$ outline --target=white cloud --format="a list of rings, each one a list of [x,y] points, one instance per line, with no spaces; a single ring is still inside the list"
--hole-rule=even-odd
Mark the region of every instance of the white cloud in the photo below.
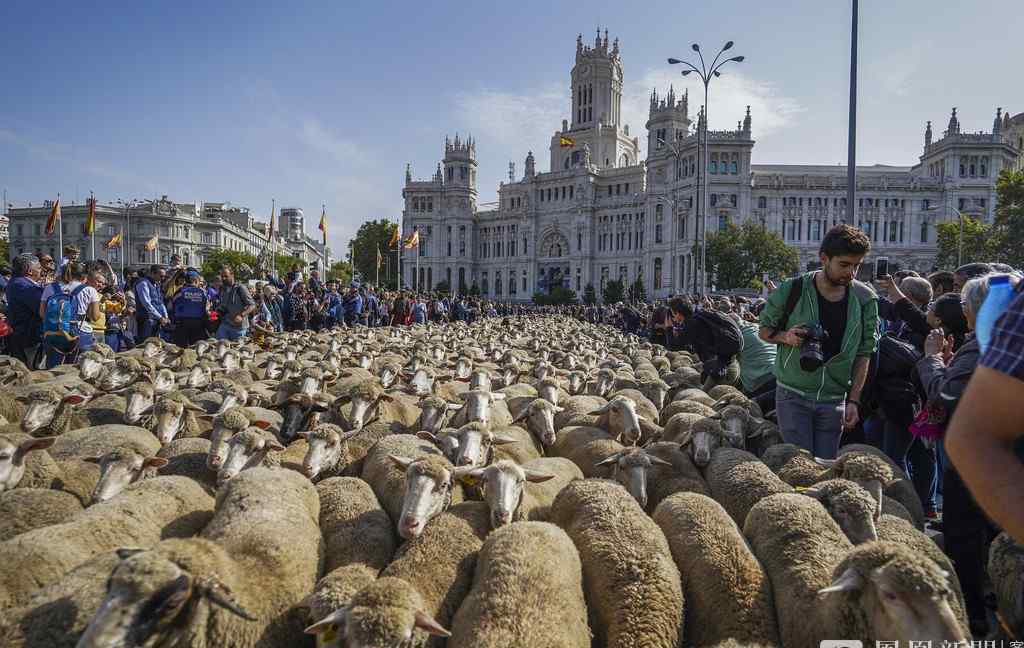
[[[301,125],[300,136],[302,143],[314,150],[327,155],[340,162],[350,162],[359,155],[359,148],[354,142],[347,140],[331,131],[317,119],[309,118],[303,121]]]
[[[461,93],[455,96],[456,120],[470,132],[487,139],[489,143],[511,148],[509,152],[515,152],[517,157],[524,144],[536,151],[545,149],[553,133],[560,128],[561,120],[566,116],[570,101],[568,90],[560,84],[554,84],[519,94],[485,89],[472,93]]]

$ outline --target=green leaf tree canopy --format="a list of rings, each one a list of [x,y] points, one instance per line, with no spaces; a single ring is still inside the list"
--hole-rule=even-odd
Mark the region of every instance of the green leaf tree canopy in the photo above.
[[[395,256],[388,245],[398,225],[385,219],[363,222],[351,243],[352,249],[352,264],[356,272],[360,273],[365,281],[373,282],[377,276],[377,254],[378,248],[384,257],[391,253],[390,265],[386,266],[383,260],[380,269],[380,277],[382,284],[386,278],[386,268],[390,268],[391,272],[394,273]]]
[[[991,234],[991,227],[972,217],[963,217],[963,232],[962,263],[993,261]],[[961,263],[959,260],[960,225],[959,221],[936,223],[937,241],[937,251],[936,264],[940,269],[953,270]]]
[[[759,288],[762,274],[766,272],[772,277],[783,277],[793,273],[798,269],[799,257],[797,251],[789,246],[776,234],[767,230],[758,223],[747,221],[741,226],[730,224],[722,231],[711,233],[707,236],[707,264],[709,276],[713,273],[715,286],[720,289]],[[699,255],[699,247],[695,245],[695,254]]]
[[[611,280],[604,283],[603,299],[604,303],[614,303],[623,301],[625,290],[624,283],[620,280]]]
[[[997,194],[995,216],[993,227],[993,258],[988,260],[1004,262],[1016,268],[1024,267],[1024,170],[1004,170],[998,178],[996,188]]]
[[[589,283],[585,286],[583,298],[583,302],[588,305],[592,305],[596,303],[597,299],[596,292],[594,287],[592,283]]]

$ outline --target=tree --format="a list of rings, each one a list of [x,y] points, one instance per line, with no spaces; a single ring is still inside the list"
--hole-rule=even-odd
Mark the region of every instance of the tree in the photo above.
[[[351,282],[352,274],[351,267],[349,263],[345,261],[338,261],[331,265],[327,272],[327,280],[337,280],[341,285],[346,285]]]
[[[592,283],[589,283],[585,286],[583,298],[583,303],[589,305],[593,305],[597,302],[597,298],[595,289]]]
[[[442,280],[435,286],[434,290],[439,293],[443,293],[446,294],[451,292],[451,288],[449,282],[446,280]]]
[[[611,280],[604,283],[603,298],[603,303],[615,303],[623,300],[625,288],[622,280]]]
[[[762,274],[767,272],[770,277],[782,277],[795,273],[799,264],[799,256],[796,250],[790,247],[776,234],[757,223],[748,220],[740,227],[730,224],[722,231],[711,233],[707,236],[707,268],[709,275],[714,275],[716,287],[720,289],[751,288],[760,288]],[[694,253],[699,256],[699,244],[695,244]]]
[[[533,302],[538,305],[567,305],[576,303],[576,297],[575,292],[569,289],[559,286],[554,288],[547,294],[538,292],[533,294]]]
[[[377,252],[380,251],[382,256],[392,252],[388,246],[399,225],[386,219],[380,219],[375,221],[367,221],[362,224],[351,242],[352,262],[355,272],[361,274],[364,281],[374,281],[378,275],[377,266]],[[384,278],[385,270],[383,259],[380,269],[380,276]]]
[[[218,249],[208,251],[205,255],[203,263],[200,269],[202,274],[208,281],[213,279],[226,266],[230,266],[234,269],[236,280],[245,281],[254,278],[253,274],[256,266],[256,256],[238,251]]]
[[[480,289],[477,283],[475,281],[470,288],[468,292],[469,295],[476,297],[480,295]]]
[[[996,188],[997,193],[992,242],[994,258],[988,260],[1006,263],[1016,268],[1024,267],[1024,170],[1014,171],[1005,169],[998,178]]]
[[[992,228],[977,219],[965,216],[963,220],[963,236],[962,263],[959,259],[960,223],[956,221],[938,223],[936,227],[937,239],[937,254],[936,263],[939,269],[953,270],[961,264],[993,260],[992,247]]]
[[[641,302],[646,301],[646,291],[642,279],[638,276],[636,280],[629,286],[628,295],[631,302]]]
[[[307,264],[301,258],[293,256],[284,256],[280,254],[276,256],[275,265],[275,270],[277,277],[284,279],[294,266],[298,266],[301,271],[303,271],[305,276],[308,276],[308,271]]]
[[[9,264],[11,260],[10,257],[9,242],[5,240],[0,240],[0,262],[7,264]]]

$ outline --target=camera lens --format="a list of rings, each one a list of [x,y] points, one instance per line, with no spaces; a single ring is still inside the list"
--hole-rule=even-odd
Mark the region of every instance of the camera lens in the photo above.
[[[809,372],[814,372],[824,364],[822,345],[824,333],[820,325],[816,324],[806,328],[806,333],[802,344],[800,348],[800,355],[799,359],[802,370]]]

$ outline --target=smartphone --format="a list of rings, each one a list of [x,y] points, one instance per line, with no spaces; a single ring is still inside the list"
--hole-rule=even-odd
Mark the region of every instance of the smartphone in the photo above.
[[[889,273],[889,261],[888,257],[878,257],[875,262],[875,278],[880,279],[885,278]]]

